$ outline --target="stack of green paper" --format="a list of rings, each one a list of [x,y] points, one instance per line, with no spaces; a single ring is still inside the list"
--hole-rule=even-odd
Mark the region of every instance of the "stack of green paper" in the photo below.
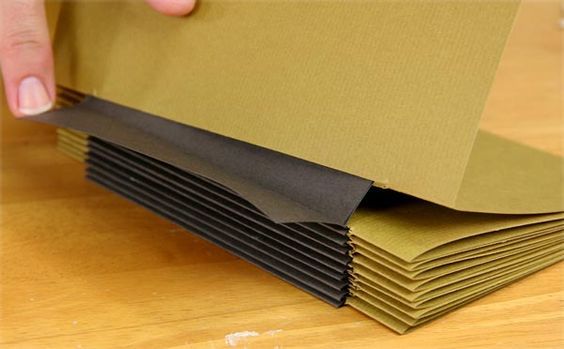
[[[65,2],[60,10],[54,42],[58,82],[68,108],[31,119],[81,131],[91,136],[88,177],[176,222],[336,306],[345,302],[401,333],[560,260],[564,212],[562,159],[500,138],[477,129],[519,6],[518,1],[374,1],[202,1],[191,16],[180,18],[160,17],[139,1],[99,2]],[[61,131],[61,148],[75,155],[85,151],[84,135]]]
[[[388,207],[365,207],[358,210],[350,221],[350,237],[353,248],[351,295],[347,303],[400,333],[431,320],[449,311],[562,259],[562,246],[564,223],[564,214],[519,216],[463,213],[418,200],[409,200],[393,203]]]
[[[87,176],[97,183],[139,204],[271,272],[335,306],[340,306],[349,291],[346,303],[400,333],[422,324],[531,273],[553,264],[564,257],[561,245],[564,238],[564,213],[514,215],[462,212],[389,190],[371,189],[345,225],[330,227],[322,223],[282,223],[273,221],[235,193],[203,176],[191,172],[194,168],[188,160],[186,169],[168,165],[176,161],[170,154],[179,150],[182,158],[190,159],[192,155],[179,145],[154,153],[166,161],[159,161],[137,151],[152,153],[152,146],[158,146],[150,132],[143,134],[144,143],[135,142],[136,128],[154,120],[153,126],[169,125],[167,121],[91,99],[66,110],[42,116],[38,120],[77,127],[111,139],[113,134],[102,130],[120,130],[116,140],[136,148],[137,152],[92,137],[84,143],[87,151]],[[519,145],[479,132],[477,144],[496,144],[492,147],[477,147],[480,159],[488,158],[487,152],[503,150],[508,160],[517,155],[528,158]],[[554,163],[555,157],[531,151],[537,162],[544,158],[546,166]],[[124,113],[132,113],[132,127],[124,128],[118,121],[124,118]],[[58,135],[64,143],[70,131],[61,131]],[[196,135],[184,127],[182,134],[189,138]],[[222,147],[236,149],[234,144],[225,143]],[[338,240],[341,244],[331,247],[326,244]],[[294,167],[300,163],[295,159],[287,165]],[[79,137],[73,136],[74,142],[80,141]],[[347,283],[347,263],[350,277]],[[101,108],[94,108],[97,102]]]

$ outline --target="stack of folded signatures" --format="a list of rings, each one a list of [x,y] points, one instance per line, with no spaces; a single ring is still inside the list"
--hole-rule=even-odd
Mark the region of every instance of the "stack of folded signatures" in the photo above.
[[[373,207],[361,207],[350,220],[350,237],[353,248],[351,293],[348,304],[374,318],[400,333],[438,317],[452,310],[561,260],[563,255],[562,247],[564,223],[564,214],[532,216],[510,216],[459,212],[419,200],[405,199],[401,202],[390,200],[384,205]]]
[[[173,222],[338,308],[347,304],[401,334],[561,260],[564,223],[562,158],[521,145],[479,130],[479,121],[519,4],[512,2],[229,2],[203,2],[189,18],[175,20],[154,14],[138,2],[69,2],[62,5],[54,41],[60,87],[58,109],[29,119],[60,127],[58,148],[86,165],[86,178]]]
[[[81,103],[73,113],[72,103],[84,100],[85,96],[63,88],[59,96],[71,108],[58,111],[59,118],[52,118],[48,122],[63,125],[73,125],[87,132],[94,132],[101,137],[88,136],[83,132],[59,128],[59,147],[76,159],[86,159],[88,179],[140,205],[293,284],[336,307],[347,304],[384,324],[398,333],[403,333],[534,272],[562,260],[564,214],[508,215],[462,212],[389,190],[371,187],[361,180],[357,188],[365,193],[357,208],[345,224],[322,222],[276,221],[232,189],[183,165],[174,164],[174,158],[164,152],[147,156],[133,138],[123,134],[117,137],[104,131],[111,126],[101,114],[95,115],[97,127],[89,129],[87,118],[81,115]],[[125,111],[132,112],[137,121],[154,117],[113,105],[109,102],[93,100],[100,105],[111,109],[113,121]],[[193,132],[191,128],[182,125],[183,132]],[[124,145],[132,141],[133,150]],[[114,130],[123,127],[113,123]],[[150,143],[151,134],[145,134]]]
[[[87,165],[87,177],[95,182],[216,244],[311,293],[321,299],[335,306],[343,305],[348,294],[349,264],[351,260],[349,241],[346,227],[333,224],[325,224],[318,222],[304,222],[276,223],[249,202],[232,190],[211,179],[169,164],[141,153],[95,137],[88,137],[85,133],[68,129],[58,129],[59,148],[76,159],[85,159]],[[59,102],[67,107],[86,98],[76,92],[63,89],[59,91]],[[110,118],[104,119],[94,116],[92,120],[103,134],[111,127]],[[128,141],[127,129],[121,128],[118,139]],[[144,134],[141,139],[151,147],[150,134]],[[133,119],[142,120],[146,115],[133,112]],[[181,126],[190,136],[196,130]],[[157,154],[166,158],[168,149]],[[368,187],[370,182],[363,182],[363,187]],[[113,111],[125,110],[114,106]],[[186,160],[195,160],[188,155]],[[114,129],[119,129],[118,125],[114,124]]]

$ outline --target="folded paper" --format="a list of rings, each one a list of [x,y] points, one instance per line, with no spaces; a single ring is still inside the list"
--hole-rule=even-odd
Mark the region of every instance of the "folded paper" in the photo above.
[[[389,190],[368,190],[371,182],[308,163],[304,173],[301,159],[282,157],[276,152],[223,137],[95,98],[68,98],[77,94],[65,90],[61,95],[62,102],[76,102],[73,106],[38,116],[34,120],[73,128],[105,139],[90,136],[86,142],[77,131],[59,131],[59,141],[77,152],[87,151],[87,178],[139,204],[272,273],[334,306],[347,304],[373,317],[399,333],[403,333],[526,275],[563,259],[561,249],[564,213],[517,215],[504,215],[458,211]],[[227,184],[237,183],[233,166],[252,164],[259,154],[264,167],[285,168],[282,172],[295,185],[306,185],[302,195],[311,195],[306,183],[317,178],[326,186],[348,180],[349,184],[339,190],[325,190],[323,199],[336,203],[344,191],[360,185],[362,201],[350,218],[339,225],[310,215],[308,222],[300,221],[304,214],[288,214],[283,223],[271,216],[256,203],[267,198],[276,206],[277,196],[268,196],[258,201],[247,191],[234,191]],[[488,134],[479,133],[478,137],[491,138],[501,146],[519,153],[520,146]],[[223,152],[238,154],[235,162],[226,162]],[[322,212],[311,200],[307,211]],[[212,163],[216,171],[209,171],[202,164]],[[265,180],[258,184],[256,180],[249,183],[267,188]],[[219,145],[207,143],[208,138]],[[354,210],[360,203],[353,201]],[[241,145],[247,151],[237,151]],[[287,193],[278,187],[276,192]]]
[[[515,1],[454,2],[450,1],[286,2],[203,0],[192,15],[185,18],[160,17],[138,1],[62,3],[54,36],[61,109],[31,118],[73,130],[59,132],[59,148],[78,159],[87,159],[87,178],[205,238],[337,307],[346,303],[401,334],[563,259],[561,247],[564,222],[563,159],[511,142],[478,129],[478,123],[519,4]]]

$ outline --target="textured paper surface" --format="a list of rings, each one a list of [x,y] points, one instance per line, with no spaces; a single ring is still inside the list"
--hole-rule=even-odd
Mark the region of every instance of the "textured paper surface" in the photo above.
[[[515,162],[499,159],[484,164],[498,167],[489,171],[482,171],[484,155],[481,141],[474,145],[478,122],[518,5],[516,1],[376,1],[335,2],[204,1],[189,18],[169,18],[158,16],[138,1],[67,3],[62,9],[55,43],[59,82],[66,86],[128,106],[373,180],[380,185],[461,210],[512,213],[555,212],[563,209],[561,195],[555,190],[548,189],[561,182],[559,175],[543,166],[529,166],[523,176],[510,178],[491,176],[491,172],[510,173]],[[513,191],[530,200],[508,200],[507,191]],[[552,157],[550,167],[560,166],[560,160]]]

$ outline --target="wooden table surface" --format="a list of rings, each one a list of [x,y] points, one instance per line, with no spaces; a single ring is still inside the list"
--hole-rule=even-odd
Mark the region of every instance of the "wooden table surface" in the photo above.
[[[563,264],[556,265],[469,305],[405,336],[398,335],[350,308],[336,309],[138,207],[84,180],[82,166],[55,151],[53,129],[13,119],[3,111],[1,174],[0,348],[70,348],[381,348],[563,348]],[[494,85],[483,121],[485,129],[561,155],[563,138],[561,67],[562,32],[558,28],[558,2],[535,2],[524,4]],[[225,336],[246,331],[255,332],[253,336],[228,343]]]

